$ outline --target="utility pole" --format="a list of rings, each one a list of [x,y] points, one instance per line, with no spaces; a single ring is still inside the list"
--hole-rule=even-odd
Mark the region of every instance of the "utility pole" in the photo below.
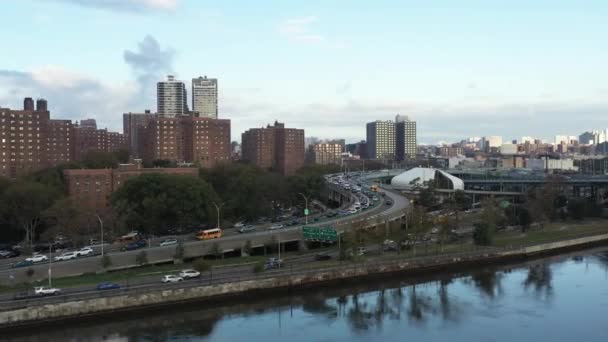
[[[219,206],[216,202],[212,202],[215,207],[216,207],[217,213],[217,228],[220,228],[221,230],[220,223],[220,209],[223,207],[224,203],[220,203],[220,205]]]
[[[49,288],[53,287],[52,286],[52,245],[53,244],[49,245],[49,263],[48,274]]]
[[[307,226],[308,222],[308,216],[309,212],[308,207],[308,198],[303,193],[299,193],[299,195],[300,195],[304,198],[305,202],[305,223]]]
[[[103,259],[104,255],[104,231],[103,222],[101,218],[98,214],[95,214],[100,224],[101,234],[101,242],[100,240],[101,246],[101,256]]]

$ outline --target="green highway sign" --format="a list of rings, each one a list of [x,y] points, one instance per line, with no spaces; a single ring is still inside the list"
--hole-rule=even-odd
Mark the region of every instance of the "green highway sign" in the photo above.
[[[311,241],[334,242],[338,242],[338,236],[336,230],[329,226],[324,227],[303,227],[302,229],[303,239]]]
[[[309,215],[309,210],[310,209],[306,208],[304,210],[304,215]]]

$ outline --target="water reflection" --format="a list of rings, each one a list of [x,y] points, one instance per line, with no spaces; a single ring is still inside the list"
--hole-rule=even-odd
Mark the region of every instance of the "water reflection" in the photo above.
[[[515,267],[487,268],[475,270],[465,274],[441,274],[419,278],[400,278],[361,282],[344,287],[328,287],[298,295],[275,295],[248,302],[221,305],[202,304],[134,315],[121,315],[120,320],[103,320],[97,323],[44,330],[44,334],[8,337],[8,341],[97,341],[108,340],[145,341],[189,340],[230,341],[245,338],[251,340],[275,340],[278,336],[291,342],[322,340],[394,340],[404,336],[425,340],[477,340],[486,339],[510,341],[514,339],[537,341],[543,335],[535,337],[526,327],[552,331],[573,324],[572,331],[582,330],[587,332],[585,340],[604,340],[605,335],[600,326],[587,325],[585,320],[571,322],[569,312],[594,310],[604,317],[608,314],[608,307],[593,299],[608,296],[605,277],[592,278],[598,274],[603,275],[608,267],[608,249],[588,257],[570,256],[540,260]],[[579,294],[559,291],[559,283],[568,283],[572,279],[585,288],[585,295],[572,300],[567,297]],[[526,317],[526,324],[515,329],[522,311],[536,313]],[[552,306],[567,305],[561,310],[552,310],[541,304],[551,300]],[[571,340],[566,331],[555,340]],[[541,301],[529,301],[530,296]]]

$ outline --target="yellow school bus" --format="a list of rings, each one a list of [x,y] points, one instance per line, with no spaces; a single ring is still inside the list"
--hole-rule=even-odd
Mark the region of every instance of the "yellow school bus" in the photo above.
[[[222,234],[222,230],[219,228],[214,228],[212,229],[202,230],[197,233],[196,238],[199,240],[203,240],[216,239],[221,238]]]

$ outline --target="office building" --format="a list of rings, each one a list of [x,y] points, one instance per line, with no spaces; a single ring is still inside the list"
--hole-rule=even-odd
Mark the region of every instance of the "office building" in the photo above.
[[[218,86],[217,79],[204,77],[201,77],[192,79],[192,110],[195,116],[199,117],[217,119],[218,117]]]
[[[289,175],[294,174],[297,170],[303,166],[304,162],[305,149],[304,144],[304,129],[285,128],[285,124],[276,122],[273,126],[267,125],[267,128],[252,128],[242,134],[242,159],[248,161],[261,168],[269,169],[273,169],[284,175]]]
[[[168,75],[166,81],[157,82],[157,111],[158,115],[166,117],[175,117],[175,116],[188,114],[187,101],[187,95],[185,86],[183,82],[175,79],[173,75]]]
[[[416,122],[411,120],[408,116],[397,115],[395,124],[396,146],[396,154],[397,160],[404,160],[410,158],[415,158],[417,153],[417,135]]]
[[[373,159],[394,160],[396,156],[396,136],[395,123],[392,121],[382,121],[378,120],[378,121],[367,123],[366,128],[367,146],[368,152],[367,154],[369,159]]]

